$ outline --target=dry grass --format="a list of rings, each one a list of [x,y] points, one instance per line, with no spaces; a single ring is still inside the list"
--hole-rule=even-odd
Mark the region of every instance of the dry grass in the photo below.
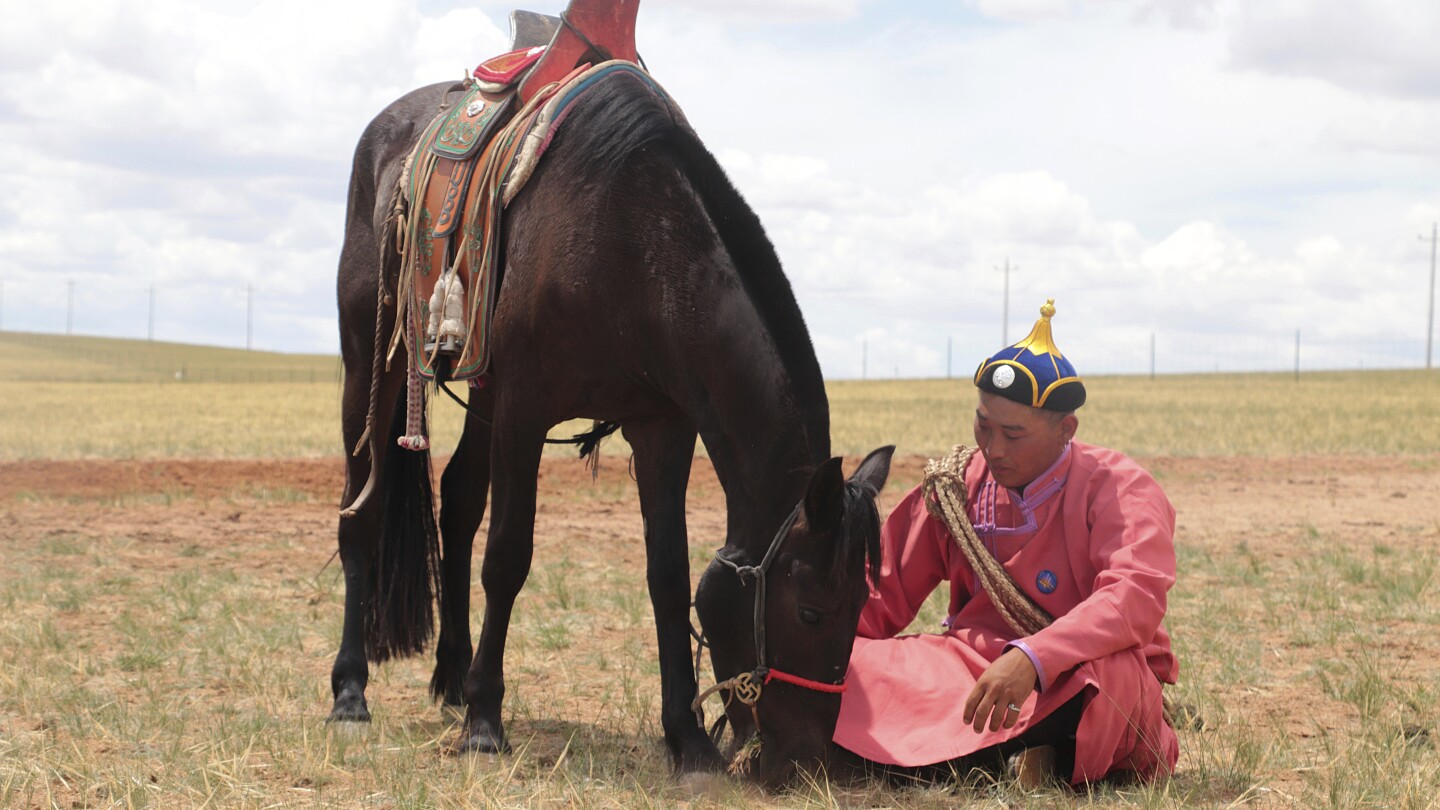
[[[395,662],[375,669],[369,692],[376,722],[364,729],[327,727],[328,674],[342,613],[338,565],[320,570],[332,542],[332,511],[245,486],[216,499],[133,503],[121,514],[105,501],[29,499],[0,505],[6,548],[0,595],[0,807],[698,807],[1182,807],[1186,806],[1429,807],[1440,788],[1440,763],[1431,740],[1440,706],[1433,655],[1439,604],[1434,518],[1400,521],[1397,534],[1382,542],[1372,530],[1344,531],[1344,522],[1294,529],[1253,519],[1239,541],[1225,531],[1193,533],[1179,543],[1183,575],[1173,594],[1169,623],[1185,666],[1179,696],[1201,707],[1209,730],[1183,732],[1179,775],[1150,786],[1103,786],[1082,794],[1054,786],[1028,794],[1001,780],[916,788],[814,783],[768,798],[722,779],[695,796],[674,779],[659,741],[654,629],[633,537],[638,531],[634,486],[623,478],[612,485],[545,500],[535,571],[518,604],[511,635],[506,719],[517,750],[506,757],[446,755],[454,726],[424,698],[430,659]],[[692,563],[705,562],[723,518],[698,529]],[[620,523],[576,521],[582,511],[626,513]],[[1188,467],[1172,474],[1178,493],[1203,476]],[[933,599],[915,628],[934,628],[942,609]]]
[[[1090,401],[1080,412],[1080,438],[1143,457],[1151,455],[1395,455],[1436,453],[1440,448],[1440,372],[1330,372],[1305,375],[1199,375],[1089,379]],[[27,379],[40,348],[0,341],[0,461],[28,458],[286,458],[344,454],[340,438],[340,382],[175,383],[167,382],[95,382],[84,365],[74,369],[85,382]],[[897,444],[901,454],[940,454],[958,441],[970,441],[975,389],[968,380],[844,380],[828,383],[833,443],[837,453],[859,454],[884,444]],[[465,412],[441,395],[432,402],[432,445],[442,452],[454,446]],[[284,362],[296,363],[296,376],[319,360],[205,348],[206,357],[224,357],[236,375]],[[555,427],[551,434],[564,438],[589,426],[580,420]],[[604,445],[607,454],[628,455],[624,440],[615,436]],[[551,447],[551,454],[574,453],[570,448]]]
[[[452,726],[425,699],[430,660],[400,661],[375,670],[370,691],[376,722],[361,731],[326,726],[328,679],[342,612],[338,564],[321,570],[334,545],[334,510],[307,494],[258,481],[216,498],[125,491],[99,501],[20,496],[0,507],[0,807],[58,807],[922,807],[1184,806],[1429,807],[1440,792],[1440,761],[1433,742],[1440,716],[1440,595],[1436,588],[1440,523],[1387,490],[1346,495],[1370,511],[1311,518],[1291,494],[1333,493],[1339,461],[1312,476],[1289,471],[1301,489],[1249,494],[1266,482],[1215,466],[1203,474],[1172,469],[1159,457],[1156,471],[1173,494],[1191,493],[1178,544],[1181,571],[1168,618],[1184,668],[1179,696],[1201,707],[1210,729],[1182,732],[1180,774],[1154,786],[1100,787],[1079,795],[1055,786],[1028,795],[1003,782],[910,789],[818,783],[767,798],[723,781],[696,798],[674,781],[659,742],[654,631],[635,539],[640,531],[633,484],[620,474],[543,503],[536,566],[514,616],[506,717],[518,751],[507,757],[451,757],[441,752]],[[1082,436],[1142,456],[1408,456],[1402,464],[1433,480],[1440,439],[1440,375],[1420,371],[1323,374],[1091,379]],[[0,346],[0,458],[338,456],[338,381],[256,384],[35,381],[36,355]],[[934,454],[967,437],[974,393],[968,381],[838,382],[830,386],[837,451],[857,452],[892,441],[906,454]],[[692,531],[693,564],[707,560],[723,529],[723,514]],[[436,407],[436,445],[453,443],[460,411],[445,401]],[[943,608],[933,599],[916,627],[934,627]]]

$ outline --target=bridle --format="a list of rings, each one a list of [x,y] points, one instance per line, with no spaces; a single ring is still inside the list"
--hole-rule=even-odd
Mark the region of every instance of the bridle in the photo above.
[[[804,678],[769,666],[767,662],[765,607],[767,572],[800,514],[804,503],[802,499],[791,511],[774,536],[759,565],[741,565],[723,555],[721,550],[716,552],[715,559],[734,571],[743,585],[752,582],[756,585],[753,611],[754,641],[757,665],[755,669],[718,683],[700,693],[692,703],[692,709],[703,724],[702,703],[708,696],[722,690],[730,692],[725,699],[727,707],[731,699],[738,699],[751,709],[757,735],[759,730],[757,704],[765,685],[777,681],[824,693],[835,694],[843,693],[847,687],[844,676],[838,682],[828,683]],[[702,647],[706,644],[701,635],[695,634]]]

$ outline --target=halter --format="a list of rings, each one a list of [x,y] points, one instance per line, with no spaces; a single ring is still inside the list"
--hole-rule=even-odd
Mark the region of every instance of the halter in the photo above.
[[[700,706],[708,696],[720,690],[728,690],[731,696],[751,708],[757,733],[759,729],[758,713],[756,707],[764,686],[775,680],[823,693],[840,694],[848,688],[843,677],[835,684],[811,680],[770,667],[767,663],[765,617],[766,576],[769,568],[799,516],[803,505],[802,500],[791,511],[773,538],[759,565],[741,565],[723,556],[717,551],[715,559],[734,571],[743,585],[749,582],[755,582],[754,617],[754,639],[757,665],[754,670],[742,673],[707,689],[698,695],[692,704],[692,710],[701,718]]]

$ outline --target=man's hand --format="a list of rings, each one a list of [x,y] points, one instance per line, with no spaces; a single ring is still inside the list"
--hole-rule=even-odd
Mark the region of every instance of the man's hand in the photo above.
[[[1030,658],[1020,649],[1012,647],[986,669],[977,681],[965,704],[963,718],[966,723],[970,723],[976,733],[981,733],[988,723],[990,731],[1014,727],[1021,713],[1009,709],[1011,705],[1022,706],[1035,687],[1037,674]]]

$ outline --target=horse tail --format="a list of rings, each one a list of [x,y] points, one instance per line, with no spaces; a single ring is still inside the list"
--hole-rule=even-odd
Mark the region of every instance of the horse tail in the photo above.
[[[403,434],[406,424],[405,394],[402,389],[392,420],[385,464],[382,526],[373,561],[373,588],[366,623],[366,653],[369,660],[378,663],[393,657],[405,657],[423,652],[434,633],[435,604],[441,593],[440,542],[433,491],[430,450],[410,450],[396,446],[396,440]]]

